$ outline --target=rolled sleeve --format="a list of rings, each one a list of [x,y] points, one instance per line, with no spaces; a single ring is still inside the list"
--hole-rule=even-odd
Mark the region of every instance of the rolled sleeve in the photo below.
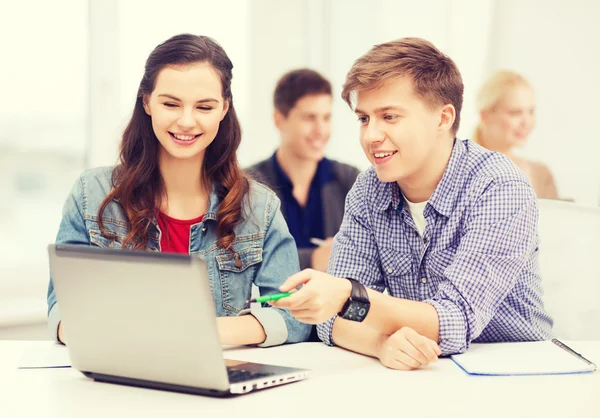
[[[430,304],[436,309],[439,321],[439,346],[442,352],[442,356],[453,354],[461,353],[467,350],[469,345],[469,340],[467,337],[467,325],[465,314],[455,303],[448,299],[439,299],[437,300],[425,300],[424,302]]]
[[[59,244],[86,245],[90,244],[88,233],[85,226],[82,204],[84,200],[83,177],[82,175],[75,183],[63,207],[62,218],[55,242]],[[50,277],[47,295],[48,317],[48,327],[50,334],[55,341],[59,342],[58,337],[58,327],[61,321],[60,310],[58,305],[52,277]]]
[[[452,263],[444,271],[444,280],[433,297],[425,301],[436,308],[439,319],[439,339],[440,347],[445,355],[463,352],[468,349],[471,342],[479,337],[506,301],[507,295],[512,291],[524,270],[526,263],[534,256],[537,245],[536,225],[537,213],[534,194],[528,184],[521,182],[506,182],[489,189],[478,201],[468,221],[466,233],[462,238]],[[514,323],[514,328],[509,332],[499,333],[495,340],[519,340],[524,331],[519,329],[517,319],[508,316],[499,320]]]
[[[237,316],[241,316],[250,314],[256,318],[263,328],[266,336],[265,342],[257,345],[260,347],[267,347],[284,344],[288,338],[288,332],[285,320],[281,313],[277,309],[271,308],[253,308],[241,311]]]
[[[263,248],[263,260],[255,274],[254,283],[259,289],[260,295],[265,295],[279,292],[279,288],[288,277],[298,272],[299,268],[298,254],[295,242],[289,231],[279,208],[280,204],[279,199],[271,192],[268,198],[265,223],[267,226]],[[278,344],[303,342],[308,340],[312,327],[295,319],[288,310],[265,306],[259,308],[252,308],[251,313],[263,326],[268,339],[261,346],[265,347]]]
[[[320,340],[329,346],[335,346],[332,335],[333,325],[337,318],[337,314],[327,321],[321,324],[317,324],[317,334]]]

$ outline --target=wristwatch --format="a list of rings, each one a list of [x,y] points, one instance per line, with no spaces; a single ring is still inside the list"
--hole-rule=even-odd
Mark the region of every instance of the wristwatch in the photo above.
[[[343,306],[341,310],[338,314],[338,316],[344,319],[357,322],[362,322],[366,317],[370,308],[370,303],[366,289],[361,283],[356,280],[351,278],[346,278],[352,283],[352,290],[350,296]]]

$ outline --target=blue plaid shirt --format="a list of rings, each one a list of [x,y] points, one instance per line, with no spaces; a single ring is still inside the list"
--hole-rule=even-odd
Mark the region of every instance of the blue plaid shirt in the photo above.
[[[373,168],[361,173],[347,197],[343,224],[335,238],[328,272],[334,276],[355,278],[370,288],[382,292],[386,288],[391,296],[430,303],[437,311],[440,323],[439,342],[443,355],[464,352],[472,342],[527,341],[549,339],[553,322],[543,309],[541,282],[538,263],[537,205],[534,190],[522,172],[506,156],[486,150],[473,142],[456,139],[451,157],[441,180],[425,207],[424,216],[427,224],[423,236],[419,234],[397,183],[386,183],[379,181]],[[319,336],[327,345],[334,345],[332,337],[333,318],[317,327]]]

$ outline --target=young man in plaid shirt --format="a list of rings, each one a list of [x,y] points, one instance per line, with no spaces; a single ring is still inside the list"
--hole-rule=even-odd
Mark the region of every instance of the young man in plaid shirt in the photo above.
[[[305,270],[289,278],[279,290],[287,291],[304,284],[294,295],[271,304],[288,309],[301,321],[318,325],[319,337],[326,343],[378,358],[387,367],[406,370],[423,367],[443,355],[464,352],[472,342],[521,341],[543,340],[550,337],[552,321],[544,311],[539,269],[536,196],[526,176],[504,155],[486,150],[470,141],[455,138],[459,125],[463,91],[462,78],[454,62],[429,42],[418,38],[406,38],[376,46],[355,62],[347,75],[342,96],[356,114],[360,125],[360,144],[373,167],[360,175],[347,197],[343,224],[335,238],[328,273]]]

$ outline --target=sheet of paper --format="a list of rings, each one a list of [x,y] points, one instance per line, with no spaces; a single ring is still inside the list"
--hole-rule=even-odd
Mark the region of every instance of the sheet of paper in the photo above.
[[[22,354],[18,366],[19,369],[45,368],[53,368],[70,367],[71,365],[67,347],[62,345],[51,343],[46,346],[27,349]]]
[[[540,341],[538,342],[503,343],[477,344],[472,344],[467,353],[451,356],[452,360],[469,374],[484,375],[530,375],[553,374],[564,374],[588,372],[595,370],[595,366],[591,365],[574,355],[564,350],[550,341]],[[587,359],[593,362],[596,359]],[[581,353],[585,358],[585,353]]]

